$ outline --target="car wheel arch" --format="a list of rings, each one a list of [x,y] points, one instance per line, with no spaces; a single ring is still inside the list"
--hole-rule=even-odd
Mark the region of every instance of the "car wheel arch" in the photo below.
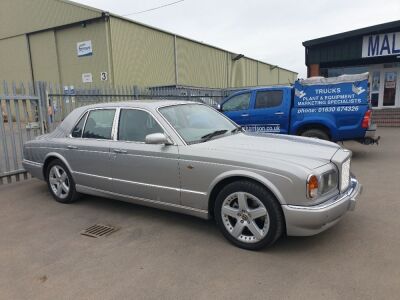
[[[208,194],[208,208],[209,218],[213,218],[214,203],[218,194],[224,186],[233,182],[242,180],[246,180],[254,182],[261,185],[271,193],[277,200],[281,205],[286,204],[286,202],[276,186],[270,181],[266,178],[258,174],[250,172],[236,172],[232,171],[221,175],[216,178],[210,186]]]
[[[332,137],[332,132],[333,132],[332,128],[328,124],[318,123],[304,123],[300,125],[299,125],[295,131],[296,133],[296,135],[302,135],[302,133],[308,130],[312,129],[316,129],[324,131],[328,136],[331,141]]]
[[[66,159],[60,154],[55,152],[50,152],[52,153],[48,153],[45,157],[43,167],[43,175],[46,180],[47,176],[47,167],[50,163],[52,161],[56,159],[58,159],[62,161],[68,169],[68,170],[71,174],[72,178],[73,176],[73,171],[72,171],[70,166]]]

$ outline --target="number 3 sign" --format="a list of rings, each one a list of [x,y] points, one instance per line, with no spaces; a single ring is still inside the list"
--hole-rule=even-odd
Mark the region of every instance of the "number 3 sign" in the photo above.
[[[103,81],[107,81],[108,80],[108,76],[107,72],[101,72],[100,77],[102,82]]]

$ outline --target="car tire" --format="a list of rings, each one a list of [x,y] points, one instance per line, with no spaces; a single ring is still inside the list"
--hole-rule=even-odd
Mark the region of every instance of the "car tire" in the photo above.
[[[68,169],[64,163],[60,159],[55,159],[48,164],[46,171],[46,179],[49,190],[53,197],[56,201],[64,204],[75,202],[80,196],[75,187],[75,183]]]
[[[329,141],[330,140],[328,135],[325,131],[318,129],[310,129],[301,133],[301,136],[308,137],[316,138]]]
[[[282,235],[284,228],[284,220],[280,205],[276,198],[271,192],[261,185],[255,182],[244,180],[240,180],[229,184],[222,188],[215,201],[214,214],[216,222],[225,238],[233,244],[241,248],[249,250],[258,250],[270,246]]]

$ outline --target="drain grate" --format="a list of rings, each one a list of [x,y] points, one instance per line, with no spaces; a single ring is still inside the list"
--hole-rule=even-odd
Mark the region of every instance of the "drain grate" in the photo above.
[[[119,228],[112,226],[108,225],[96,224],[82,231],[81,234],[82,235],[93,237],[95,238],[107,236],[114,232],[116,232]]]

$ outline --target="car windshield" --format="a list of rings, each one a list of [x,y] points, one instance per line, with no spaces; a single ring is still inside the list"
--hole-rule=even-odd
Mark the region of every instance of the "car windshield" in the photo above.
[[[185,141],[188,144],[192,144],[206,141],[217,136],[221,136],[227,133],[231,133],[236,132],[238,127],[232,122],[212,108],[205,105],[191,104],[185,104],[181,105],[176,105],[165,107],[159,109],[160,113],[164,116]]]

